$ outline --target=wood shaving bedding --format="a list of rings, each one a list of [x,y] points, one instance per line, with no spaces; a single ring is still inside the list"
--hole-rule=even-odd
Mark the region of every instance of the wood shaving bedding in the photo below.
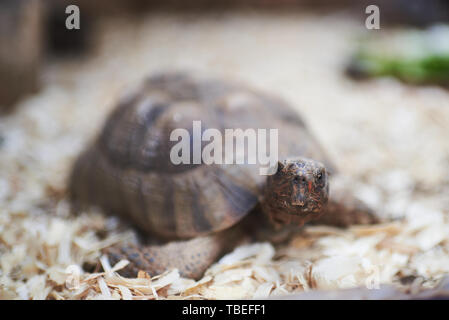
[[[85,61],[55,62],[47,66],[43,79],[45,85],[40,93],[23,101],[14,114],[0,119],[0,299],[182,299],[263,298],[330,289],[340,289],[361,286],[375,289],[380,283],[416,290],[435,286],[449,271],[449,136],[449,92],[435,87],[409,87],[389,78],[362,83],[354,83],[344,78],[341,72],[345,58],[362,26],[344,16],[321,17],[292,14],[233,13],[214,16],[195,17],[154,14],[141,23],[122,20],[102,22],[94,55]],[[128,263],[124,259],[112,267],[99,250],[120,241],[136,239],[135,231],[113,217],[105,217],[96,208],[73,216],[65,197],[65,182],[73,159],[96,133],[117,99],[149,73],[166,68],[188,69],[236,78],[283,96],[298,108],[342,171],[350,176],[355,193],[393,221],[374,226],[355,226],[345,230],[324,226],[308,226],[286,244],[274,247],[271,243],[257,243],[240,246],[212,266],[199,281],[181,278],[176,269],[152,278],[142,271],[134,280],[122,277],[116,273]]]

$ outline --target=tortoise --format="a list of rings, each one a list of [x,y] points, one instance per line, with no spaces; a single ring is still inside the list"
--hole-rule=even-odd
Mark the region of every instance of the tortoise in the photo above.
[[[77,211],[87,206],[97,206],[109,214],[116,214],[132,222],[145,237],[144,244],[131,243],[112,246],[105,250],[113,263],[125,258],[131,262],[121,273],[132,277],[141,269],[151,275],[157,275],[171,268],[177,268],[182,276],[198,279],[212,263],[244,239],[265,239],[276,242],[284,241],[287,235],[307,222],[324,223],[344,227],[354,223],[375,223],[380,221],[373,210],[346,191],[329,193],[329,180],[337,174],[336,168],[298,113],[279,97],[227,80],[197,76],[184,72],[161,72],[145,79],[135,92],[122,99],[106,120],[103,129],[95,140],[75,161],[68,185],[70,197]],[[206,128],[215,128],[221,133],[228,129],[278,129],[278,161],[274,171],[267,175],[260,174],[260,166],[245,162],[241,164],[200,163],[192,161],[182,164],[174,164],[170,156],[171,149],[179,142],[169,138],[174,129],[182,128],[192,134],[194,121],[201,121],[203,133]]]

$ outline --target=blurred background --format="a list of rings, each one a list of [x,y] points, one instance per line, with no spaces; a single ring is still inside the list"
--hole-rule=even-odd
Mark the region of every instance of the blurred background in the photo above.
[[[250,24],[254,11],[266,17],[267,23],[272,22],[278,15],[280,23],[285,16],[300,16],[305,14],[323,16],[334,14],[346,15],[355,21],[354,27],[363,27],[368,16],[365,10],[368,5],[377,5],[381,13],[380,21],[382,29],[394,27],[425,27],[438,23],[443,23],[449,21],[449,3],[444,0],[391,0],[370,1],[360,0],[315,1],[309,0],[221,0],[212,2],[203,0],[178,1],[140,0],[123,1],[119,0],[98,0],[94,1],[82,0],[67,1],[63,0],[3,0],[0,5],[1,22],[0,27],[0,78],[3,85],[0,92],[0,105],[3,110],[8,110],[22,97],[28,93],[36,92],[42,83],[40,77],[46,64],[62,57],[68,58],[87,59],[99,45],[98,37],[105,20],[117,19],[115,27],[111,26],[111,33],[118,32],[126,19],[128,24],[137,26],[154,20],[154,15],[160,13],[174,17],[176,25],[184,24],[191,27],[198,26],[204,21],[219,23],[230,32],[240,33],[240,22]],[[80,20],[82,27],[78,29],[67,29],[65,25],[70,12],[65,9],[70,5],[76,5],[80,10]],[[155,32],[155,27],[164,32],[174,27],[171,23],[162,22],[150,28],[149,32]],[[189,32],[179,29],[177,42],[188,41],[183,34]],[[143,46],[146,39],[136,38],[134,46]],[[360,76],[360,70],[354,67],[350,74]],[[204,34],[208,34],[213,38],[213,31],[202,30]],[[263,24],[263,16],[254,25]],[[238,17],[242,17],[239,22],[231,23]],[[162,50],[160,43],[154,50]],[[280,39],[284,32],[280,28]],[[258,43],[265,41],[261,36]],[[331,25],[326,26],[323,22],[323,26],[332,29]],[[248,19],[241,16],[245,13]],[[198,23],[193,22],[198,19]]]

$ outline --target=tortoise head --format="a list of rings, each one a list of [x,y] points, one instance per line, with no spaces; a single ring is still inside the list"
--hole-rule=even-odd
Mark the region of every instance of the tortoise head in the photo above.
[[[297,158],[280,162],[279,161],[277,170],[275,174],[268,177],[265,193],[265,203],[269,206],[267,211],[272,221],[283,224],[288,223],[302,224],[308,221],[320,217],[323,207],[327,204],[329,191],[328,176],[327,170],[323,164],[317,161],[305,158]]]

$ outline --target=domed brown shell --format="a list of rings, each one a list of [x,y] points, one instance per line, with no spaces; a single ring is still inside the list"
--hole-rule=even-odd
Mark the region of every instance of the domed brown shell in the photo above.
[[[174,165],[170,160],[170,149],[176,142],[170,141],[170,133],[177,128],[186,128],[192,136],[192,124],[194,120],[201,120],[202,130],[209,128],[219,129],[224,136],[224,129],[278,129],[279,157],[300,156],[309,157],[330,165],[318,143],[310,134],[301,118],[280,99],[235,83],[219,80],[194,77],[186,73],[164,73],[149,77],[135,94],[120,103],[108,118],[102,131],[92,146],[85,151],[76,162],[71,177],[69,188],[73,202],[80,204],[98,205],[108,213],[117,213],[132,220],[138,227],[149,233],[171,238],[188,238],[225,229],[235,224],[255,207],[266,177],[259,174],[259,167],[255,165],[184,164]]]

